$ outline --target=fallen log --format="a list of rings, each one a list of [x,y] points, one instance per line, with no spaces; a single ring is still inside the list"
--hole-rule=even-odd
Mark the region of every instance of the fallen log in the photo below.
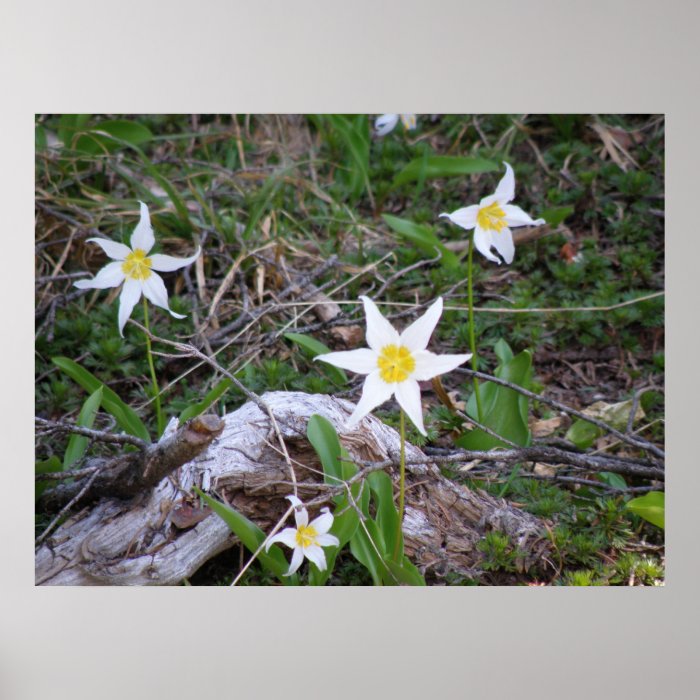
[[[285,497],[292,492],[290,464],[282,453],[268,413],[252,401],[223,418],[223,430],[203,452],[164,477],[156,485],[127,500],[103,494],[97,502],[74,513],[36,550],[35,582],[39,585],[175,585],[193,574],[207,560],[238,543],[220,517],[198,508],[191,495],[194,485],[218,496],[269,533],[289,507]],[[421,571],[440,577],[453,573],[476,578],[482,575],[482,554],[477,546],[489,530],[496,530],[506,534],[518,553],[519,570],[543,569],[550,547],[542,521],[485,492],[468,490],[444,477],[437,466],[420,449],[407,444],[406,512],[403,525],[406,553]],[[334,424],[350,457],[357,462],[396,461],[401,446],[398,433],[371,415],[350,433],[343,428],[353,406],[350,402],[328,396],[289,392],[269,392],[261,399],[274,416],[293,466],[300,499],[308,501],[323,494],[321,465],[305,434],[309,417],[317,412]],[[160,443],[171,440],[178,427],[173,419]],[[386,467],[393,478],[397,478],[397,467]]]

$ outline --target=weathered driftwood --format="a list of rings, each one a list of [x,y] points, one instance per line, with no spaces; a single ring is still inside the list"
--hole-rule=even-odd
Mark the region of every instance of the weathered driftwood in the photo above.
[[[190,494],[194,484],[217,494],[268,532],[289,507],[284,497],[292,492],[289,467],[280,449],[267,414],[251,401],[224,418],[224,430],[208,449],[141,495],[126,501],[107,497],[71,516],[36,552],[36,583],[56,585],[116,585],[177,584],[197,570],[205,561],[238,542],[217,515],[193,512]],[[476,546],[489,530],[504,531],[522,554],[519,562],[523,569],[541,566],[549,548],[541,521],[499,499],[458,486],[442,476],[438,468],[418,449],[407,445],[408,474],[404,530],[407,554],[421,570],[443,575],[450,572],[479,577],[482,556]],[[318,412],[334,424],[349,455],[356,461],[381,461],[399,456],[399,434],[370,415],[353,432],[345,432],[344,425],[353,406],[349,402],[327,396],[288,392],[269,392],[262,397],[274,414],[293,462],[300,497],[306,501],[319,496],[320,464],[305,435],[309,417]],[[165,441],[177,427],[172,424],[166,432]],[[395,478],[397,469],[389,470]]]

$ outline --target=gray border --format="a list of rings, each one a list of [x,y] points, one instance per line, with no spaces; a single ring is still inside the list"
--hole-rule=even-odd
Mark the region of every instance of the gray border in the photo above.
[[[0,605],[0,696],[7,698],[178,697],[222,693],[243,697],[363,696],[389,692],[391,696],[517,697],[694,697],[699,680],[693,642],[699,619],[693,584],[698,580],[694,519],[678,515],[695,512],[698,472],[691,441],[696,420],[690,397],[698,394],[698,373],[691,361],[697,338],[694,261],[697,254],[698,112],[696,28],[700,25],[700,4],[641,0],[570,3],[543,0],[478,3],[358,0],[333,4],[305,1],[150,3],[127,0],[99,11],[94,1],[34,2],[5,1],[0,57],[4,77],[2,185],[6,252],[1,279],[4,304],[2,434],[5,495],[0,513],[3,548]],[[152,589],[35,589],[33,585],[31,495],[33,384],[31,377],[33,141],[33,112],[383,111],[391,109],[421,112],[629,112],[665,112],[668,117],[668,328],[668,434],[670,463],[668,586],[662,589],[496,589],[474,588],[414,590]]]

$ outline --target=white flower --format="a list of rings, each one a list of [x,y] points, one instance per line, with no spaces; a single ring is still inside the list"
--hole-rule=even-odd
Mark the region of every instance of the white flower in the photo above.
[[[339,546],[340,542],[336,536],[327,533],[333,524],[334,518],[327,507],[321,510],[321,515],[309,523],[307,510],[303,506],[301,500],[295,496],[291,495],[286,497],[295,507],[295,515],[296,527],[286,528],[269,539],[266,545],[266,552],[274,542],[281,542],[294,550],[287,576],[292,575],[301,565],[305,557],[315,564],[320,571],[324,571],[326,567],[326,559],[322,547],[329,546]]]
[[[412,130],[416,128],[417,122],[417,118],[415,114],[383,114],[376,119],[375,124],[375,128],[377,136],[383,136],[391,132],[396,126],[400,118],[406,130]]]
[[[119,286],[123,281],[118,316],[118,329],[123,338],[123,328],[132,311],[142,294],[155,305],[167,311],[176,318],[186,317],[169,309],[167,290],[162,279],[156,272],[170,272],[187,266],[194,262],[200,254],[200,249],[191,257],[181,259],[161,254],[148,255],[155,242],[147,205],[140,201],[140,220],[131,236],[131,248],[127,245],[100,238],[91,238],[87,240],[98,244],[113,261],[102,268],[92,280],[78,280],[74,285],[81,289],[104,289]]]
[[[419,431],[425,436],[421,403],[419,381],[425,381],[454,369],[471,358],[471,354],[449,355],[437,355],[425,349],[441,315],[443,306],[442,298],[438,298],[423,315],[405,329],[400,335],[382,315],[372,300],[362,295],[367,324],[366,338],[369,348],[321,354],[314,358],[344,369],[367,375],[360,400],[347,424],[350,429],[375,408],[394,395],[399,404]]]
[[[514,197],[515,182],[512,167],[504,162],[506,173],[497,186],[495,193],[482,199],[479,204],[458,209],[450,214],[442,213],[439,217],[446,217],[459,226],[468,230],[474,229],[474,243],[477,250],[490,260],[499,264],[501,262],[491,251],[492,245],[507,263],[511,263],[514,256],[514,244],[510,227],[529,225],[541,225],[545,223],[544,219],[534,220],[519,207],[509,204]]]

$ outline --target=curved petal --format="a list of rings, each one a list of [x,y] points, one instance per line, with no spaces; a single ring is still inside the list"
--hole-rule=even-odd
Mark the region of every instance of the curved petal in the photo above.
[[[339,546],[340,542],[338,538],[333,535],[329,534],[321,534],[316,539],[316,543],[322,547],[331,546]]]
[[[74,286],[80,289],[104,289],[118,286],[125,278],[122,268],[122,262],[112,262],[103,267],[92,279],[86,280],[79,280],[74,283]]]
[[[377,360],[378,356],[376,352],[367,348],[353,350],[327,353],[315,356],[313,361],[321,361],[343,369],[346,369],[361,374],[368,374],[378,368]]]
[[[315,564],[320,571],[324,571],[326,568],[326,561],[325,554],[320,546],[316,545],[311,545],[303,549],[303,554],[312,562]]]
[[[171,310],[168,304],[168,297],[166,288],[162,278],[153,272],[146,280],[142,282],[143,293],[153,304],[168,311],[171,315],[177,318],[185,318],[185,315],[177,313]]]
[[[294,506],[299,506],[303,505],[302,501],[296,496],[294,495],[290,495],[286,497],[285,498]]]
[[[408,379],[396,385],[396,399],[401,407],[422,435],[427,436],[424,426],[423,421],[420,391],[418,383],[413,379]]]
[[[526,212],[519,207],[514,205],[503,205],[502,208],[505,214],[505,221],[510,226],[535,225],[541,225],[546,223],[544,219],[533,220]]]
[[[141,297],[141,286],[138,281],[130,279],[126,279],[123,286],[120,296],[118,316],[118,327],[120,335],[123,337],[123,329],[126,322],[130,316],[134,307]]]
[[[398,122],[399,118],[399,114],[383,114],[376,119],[375,124],[375,128],[377,136],[383,136],[389,133],[394,129]]]
[[[285,576],[289,576],[293,574],[298,570],[302,563],[304,558],[304,554],[301,547],[296,547],[293,553],[292,558],[289,569]]]
[[[400,340],[401,344],[405,346],[413,353],[420,350],[424,350],[427,346],[431,336],[441,316],[443,308],[443,301],[440,296],[427,310],[426,312],[410,325],[401,333]]]
[[[417,118],[416,114],[401,114],[400,117],[404,128],[408,130],[412,130],[416,128],[417,124]]]
[[[511,263],[514,257],[514,245],[512,233],[509,228],[505,227],[499,231],[492,234],[492,244],[507,264]]]
[[[202,248],[198,247],[197,252],[192,256],[185,258],[178,258],[161,254],[155,254],[150,256],[151,264],[151,268],[156,271],[163,272],[171,272],[185,267],[193,263],[199,256]]]
[[[384,346],[393,344],[395,345],[399,343],[399,334],[393,327],[388,320],[384,318],[373,301],[365,296],[358,297],[363,301],[366,318],[366,339],[369,347],[379,354]]]
[[[132,252],[130,248],[124,244],[101,238],[90,238],[86,241],[98,244],[102,249],[111,259],[121,261],[123,260]]]
[[[323,535],[327,533],[332,526],[334,518],[327,507],[322,509],[321,515],[320,515],[311,522],[311,527],[313,527],[319,535]]]
[[[467,361],[471,358],[471,354],[454,354],[438,355],[426,350],[413,353],[416,365],[411,378],[417,381],[425,381],[431,379],[436,376],[449,372]]]
[[[294,509],[294,514],[296,525],[297,530],[302,527],[306,527],[308,524],[308,512],[306,508],[302,507],[299,507]]]
[[[451,213],[443,213],[438,216],[442,217],[446,217],[455,224],[467,230],[471,230],[476,226],[477,216],[479,209],[479,205],[470,205],[470,206],[458,209]]]
[[[500,181],[494,193],[494,195],[501,204],[505,204],[509,202],[514,198],[515,182],[513,170],[511,166],[507,162],[503,162],[506,168],[506,173]]]
[[[348,420],[347,426],[350,430],[355,427],[357,423],[375,408],[383,403],[391,397],[394,392],[395,384],[389,384],[383,381],[380,376],[379,370],[369,374],[365,380],[361,397],[352,414]]]
[[[266,544],[265,550],[268,551],[271,545],[278,542],[284,544],[291,548],[297,547],[296,538],[297,529],[289,527],[291,528],[286,528],[269,539]]]
[[[474,235],[474,244],[477,250],[488,259],[493,262],[500,264],[501,261],[494,255],[490,251],[492,240],[492,235],[490,231],[484,230],[477,226]]]
[[[149,212],[146,204],[140,201],[140,220],[133,232],[130,239],[132,250],[140,249],[148,253],[154,244],[155,240],[151,225]]]

